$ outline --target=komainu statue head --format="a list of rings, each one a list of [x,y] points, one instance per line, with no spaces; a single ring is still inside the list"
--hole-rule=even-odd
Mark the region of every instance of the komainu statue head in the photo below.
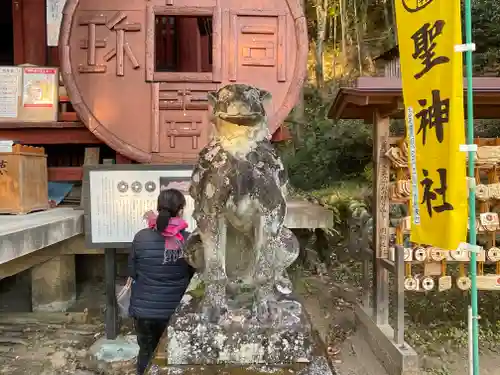
[[[215,134],[215,140],[230,154],[240,157],[245,157],[247,153],[256,148],[258,142],[269,139],[269,133],[265,105],[271,100],[271,95],[268,91],[244,84],[233,84],[225,86],[216,92],[208,93],[208,99],[213,109],[211,120],[214,126]]]
[[[214,122],[218,123],[218,119],[237,125],[254,126],[261,124],[267,120],[265,108],[265,104],[271,100],[271,95],[268,91],[244,84],[234,84],[225,86],[216,92],[208,92],[208,99],[213,109]]]

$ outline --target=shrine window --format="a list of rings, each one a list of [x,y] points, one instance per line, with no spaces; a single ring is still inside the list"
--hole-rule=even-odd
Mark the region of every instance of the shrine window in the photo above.
[[[155,16],[155,71],[160,72],[212,72],[212,49],[213,45],[212,36],[212,17],[169,16]]]
[[[181,81],[204,82],[211,82],[218,79],[221,58],[220,53],[221,38],[220,33],[220,9],[212,7],[178,7],[149,5],[148,8],[146,57],[147,71],[146,81],[159,82]]]
[[[0,34],[2,37],[0,40],[0,65],[14,65],[14,42],[12,10],[12,0],[0,0],[0,7],[4,10],[0,15]]]

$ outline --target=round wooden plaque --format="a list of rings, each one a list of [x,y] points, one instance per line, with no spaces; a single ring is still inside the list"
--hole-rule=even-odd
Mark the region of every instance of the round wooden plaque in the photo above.
[[[230,83],[247,83],[269,91],[273,94],[272,103],[268,109],[270,131],[274,132],[285,119],[295,104],[306,76],[308,44],[306,22],[299,1],[289,0],[150,0],[66,0],[60,38],[61,69],[65,86],[72,103],[80,118],[93,133],[116,151],[133,160],[145,163],[191,163],[196,160],[198,152],[209,141],[211,130],[207,114],[209,107],[206,94]]]

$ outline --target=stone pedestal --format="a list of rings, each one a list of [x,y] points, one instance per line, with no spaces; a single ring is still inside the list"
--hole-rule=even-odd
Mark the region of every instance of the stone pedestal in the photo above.
[[[312,357],[311,362],[299,364],[275,365],[261,365],[257,364],[251,365],[215,365],[203,366],[199,365],[181,366],[173,366],[151,365],[146,374],[151,375],[271,375],[338,375],[331,367],[325,356]]]
[[[48,312],[65,311],[75,302],[76,296],[75,263],[75,255],[61,255],[53,258],[41,264],[34,266],[31,271],[32,281],[32,307],[33,311],[41,311]]]
[[[234,314],[232,320],[225,326],[208,322],[201,310],[200,298],[187,293],[178,311],[173,315],[169,325],[159,344],[148,374],[169,374],[184,375],[193,374],[257,375],[269,373],[307,375],[333,375],[334,371],[330,368],[323,345],[318,336],[312,329],[309,318],[298,301],[292,297],[286,297],[276,303],[287,306],[283,310],[280,318],[273,322],[263,323]]]

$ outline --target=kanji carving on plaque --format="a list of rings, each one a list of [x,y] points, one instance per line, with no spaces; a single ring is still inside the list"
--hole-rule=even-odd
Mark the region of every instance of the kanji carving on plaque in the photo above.
[[[206,110],[209,106],[206,91],[194,88],[193,90],[168,90],[162,89],[160,95],[160,104],[159,106],[161,110],[184,110],[182,111],[191,110]]]
[[[201,135],[201,130],[202,122],[198,120],[187,120],[183,121],[165,121],[168,126],[166,134],[169,138],[170,142],[169,147],[172,149],[176,148],[176,138],[191,138],[191,145],[194,150],[198,149],[198,140]]]
[[[7,166],[8,162],[5,160],[1,160],[0,163],[0,176],[7,175],[8,173]]]
[[[140,67],[138,60],[134,54],[130,45],[126,40],[125,35],[126,32],[136,32],[141,30],[141,23],[133,23],[123,22],[127,17],[123,12],[119,11],[105,25],[111,30],[116,32],[116,47],[107,52],[104,58],[106,62],[116,57],[116,76],[124,76],[124,57],[127,56],[131,63],[133,68],[136,69]]]
[[[277,79],[278,82],[287,82],[286,59],[287,31],[286,16],[277,12],[272,12],[266,13],[266,18],[260,18],[260,14],[255,14],[249,11],[231,12],[229,19],[231,39],[229,47],[233,54],[228,61],[229,69],[229,80],[237,82],[240,68],[245,67],[271,67],[276,69]]]
[[[82,17],[79,21],[79,25],[88,27],[88,34],[87,39],[82,39],[80,42],[80,48],[87,50],[87,65],[79,65],[79,73],[106,73],[106,66],[101,64],[96,64],[96,50],[99,48],[106,48],[106,40],[96,39],[96,30],[97,26],[101,26],[106,24],[106,16],[91,16],[89,17]]]
[[[241,56],[242,60],[242,65],[247,66],[275,66],[275,46],[273,42],[263,41],[255,41],[251,44],[245,45],[242,48],[242,52]]]

